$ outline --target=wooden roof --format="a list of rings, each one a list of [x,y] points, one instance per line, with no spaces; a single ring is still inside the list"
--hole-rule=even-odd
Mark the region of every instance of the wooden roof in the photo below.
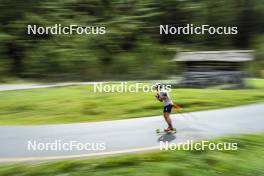
[[[241,62],[250,61],[254,59],[254,50],[225,50],[223,51],[208,51],[188,52],[181,52],[177,54],[173,60],[174,61],[180,61],[184,62],[188,61],[195,61],[193,62],[200,61],[212,61],[231,62]]]

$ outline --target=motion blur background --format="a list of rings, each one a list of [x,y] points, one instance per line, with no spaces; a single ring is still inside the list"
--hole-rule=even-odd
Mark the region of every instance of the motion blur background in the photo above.
[[[30,0],[1,0],[0,7],[0,81],[5,82],[11,79],[27,79],[57,81],[79,80],[83,81],[98,80],[158,79],[163,79],[179,73],[179,66],[175,63],[168,63],[178,51],[209,50],[250,49],[255,50],[255,61],[248,65],[249,75],[256,77],[263,77],[264,59],[264,4],[262,0],[221,0],[217,1],[205,0],[183,0],[179,1],[173,0],[146,0],[142,1],[130,0],[47,0],[38,1]],[[65,26],[73,24],[86,26],[93,25],[106,26],[106,35],[27,35],[27,24],[34,24],[42,26],[52,26],[57,23]],[[184,26],[189,23],[197,26],[205,24],[213,26],[238,26],[239,35],[159,35],[159,25],[164,24],[179,26]]]
[[[264,0],[258,0],[72,0],[0,0],[0,151],[11,157],[6,160],[0,155],[0,176],[65,175],[88,175],[157,176],[194,175],[199,176],[210,175],[217,176],[228,175],[247,176],[264,175],[263,165],[264,161],[264,134],[255,134],[237,137],[229,136],[219,139],[212,139],[217,142],[237,142],[239,147],[238,151],[166,151],[156,151],[152,153],[126,154],[122,156],[88,160],[71,160],[39,164],[35,163],[15,164],[6,165],[1,163],[10,159],[18,161],[14,157],[21,157],[19,151],[25,152],[20,147],[23,143],[23,139],[31,139],[32,135],[44,139],[52,139],[57,136],[54,129],[66,123],[69,128],[62,128],[57,134],[69,139],[73,137],[88,140],[95,138],[96,134],[115,141],[121,136],[128,141],[113,144],[114,147],[128,144],[141,143],[141,133],[146,144],[154,139],[158,143],[162,136],[156,136],[155,129],[145,129],[140,125],[135,129],[124,134],[117,126],[104,130],[93,131],[87,127],[80,129],[75,123],[117,120],[162,115],[163,104],[156,101],[153,92],[125,93],[91,93],[94,87],[89,81],[107,81],[115,83],[120,80],[127,81],[132,85],[134,80],[148,84],[153,84],[154,80],[169,81],[178,79],[182,72],[183,66],[180,62],[172,62],[176,54],[183,51],[203,51],[252,50],[254,54],[254,60],[245,63],[248,79],[243,79],[249,85],[243,89],[229,90],[221,90],[217,88],[205,89],[204,85],[198,89],[177,87],[170,92],[171,98],[182,108],[180,112],[189,113],[189,117],[184,118],[189,125],[175,124],[178,131],[173,139],[177,140],[189,135],[199,136],[199,131],[211,136],[207,129],[213,129],[217,133],[222,134],[218,127],[218,121],[211,120],[216,126],[206,125],[199,127],[202,122],[193,118],[191,111],[209,110],[264,102],[264,79],[258,79],[264,77]],[[53,26],[58,23],[64,26],[74,25],[87,26],[106,26],[106,35],[27,35],[27,28],[29,24],[41,26]],[[191,23],[195,26],[208,25],[216,27],[221,26],[238,26],[238,35],[160,35],[159,25],[185,26]],[[263,107],[256,105],[249,105],[255,108],[245,121],[247,114],[237,117],[242,119],[237,125],[244,130],[255,128],[247,123],[262,116]],[[47,126],[39,131],[29,125],[45,125],[48,124],[60,124],[56,126]],[[220,118],[226,114],[232,118],[235,114],[227,112],[222,114],[212,111],[211,117],[215,115]],[[221,123],[225,128],[234,128],[228,121]],[[27,155],[24,159],[38,157],[38,155]],[[217,62],[215,67],[226,66],[221,62]],[[56,83],[44,84],[48,82],[67,82],[60,85]],[[218,59],[228,61],[228,57],[223,59],[218,54]],[[262,124],[262,117],[255,124]],[[20,128],[12,125],[28,125]],[[225,72],[225,78],[231,76]],[[165,121],[159,128],[165,127]],[[22,129],[17,133],[14,129]],[[88,81],[85,85],[82,81]],[[179,113],[175,109],[173,113]],[[189,118],[195,121],[188,121]],[[146,133],[150,138],[145,137]]]

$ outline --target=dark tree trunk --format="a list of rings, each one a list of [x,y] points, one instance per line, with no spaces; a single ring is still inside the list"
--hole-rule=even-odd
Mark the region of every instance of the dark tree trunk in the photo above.
[[[11,72],[13,74],[18,77],[20,77],[22,76],[23,66],[22,60],[23,56],[23,52],[22,47],[18,45],[15,41],[10,42],[7,46],[8,50],[8,55],[11,60],[12,65]]]

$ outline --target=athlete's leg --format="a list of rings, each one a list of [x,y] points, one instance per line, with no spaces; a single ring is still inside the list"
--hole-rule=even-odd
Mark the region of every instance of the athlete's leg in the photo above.
[[[168,112],[164,112],[163,115],[165,119],[165,120],[167,123],[169,128],[173,128],[172,123],[172,121],[170,117],[170,113]]]

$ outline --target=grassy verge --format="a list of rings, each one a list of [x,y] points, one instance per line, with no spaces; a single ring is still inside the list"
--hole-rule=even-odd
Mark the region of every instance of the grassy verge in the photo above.
[[[264,80],[262,79],[247,79],[246,82],[247,85],[257,89],[263,89],[264,87]]]
[[[202,176],[206,175],[215,176],[249,176],[264,175],[264,170],[263,166],[264,160],[263,156],[264,152],[263,148],[264,146],[264,134],[260,134],[258,135],[249,135],[237,137],[230,137],[222,138],[212,141],[213,143],[223,142],[238,143],[238,150],[232,151],[211,151],[207,149],[200,151],[195,150],[191,151],[163,151],[144,154],[131,154],[124,156],[118,156],[106,158],[85,160],[62,161],[43,164],[5,165],[0,167],[0,175],[25,176],[31,176],[36,175],[41,176],[52,175],[65,176],[63,175],[85,176],[83,175],[96,176],[106,175],[117,176],[121,175],[124,176]]]
[[[80,86],[76,86],[60,87],[37,89],[0,92],[0,125],[6,125],[13,124],[17,125],[26,124],[49,124],[64,123],[85,122],[109,120],[132,118],[155,115],[160,115],[162,112],[162,103],[155,100],[154,93],[146,93],[142,92],[136,93],[92,93],[92,85],[84,85]],[[264,80],[255,80],[250,83],[259,86],[254,89],[232,90],[195,89],[175,89],[170,93],[173,100],[184,108],[184,111],[191,111],[213,109],[260,102],[264,102]]]
[[[15,79],[8,78],[10,79],[0,80],[0,86],[3,85],[9,85],[16,84],[14,85],[25,84],[37,84],[46,83],[42,81],[29,80],[17,79],[13,78]]]

